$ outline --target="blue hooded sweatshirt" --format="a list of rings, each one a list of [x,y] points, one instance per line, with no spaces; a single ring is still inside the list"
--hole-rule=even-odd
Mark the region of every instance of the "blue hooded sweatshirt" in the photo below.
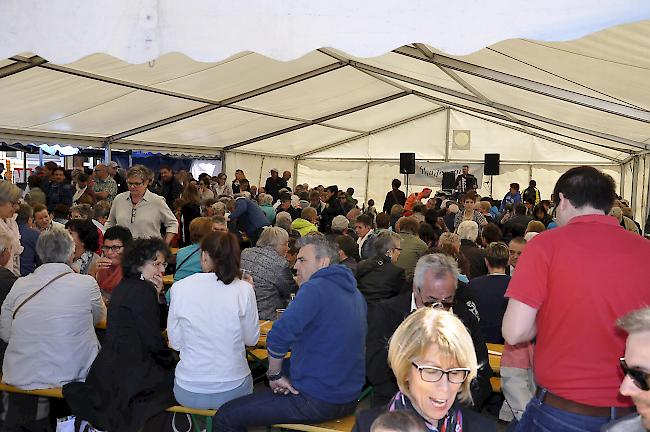
[[[309,396],[327,402],[339,404],[351,402],[357,399],[365,382],[365,344],[367,329],[367,305],[363,296],[357,288],[355,278],[347,267],[340,265],[331,265],[314,273],[308,281],[301,285],[296,297],[290,304],[279,320],[275,322],[267,338],[268,354],[276,358],[282,358],[291,350],[290,370],[289,374],[293,385],[299,392],[303,392]]]

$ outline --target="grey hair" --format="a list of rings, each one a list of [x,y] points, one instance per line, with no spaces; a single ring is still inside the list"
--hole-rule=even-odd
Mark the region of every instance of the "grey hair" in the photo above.
[[[218,201],[212,205],[212,209],[214,210],[215,214],[221,216],[225,216],[226,209],[226,205],[222,202],[220,202]]]
[[[650,307],[644,307],[644,308],[633,311],[625,315],[617,320],[617,326],[629,334],[650,331]]]
[[[98,219],[103,217],[108,218],[109,214],[110,214],[111,206],[110,202],[107,200],[101,200],[97,202],[93,208],[93,217],[94,219]]]
[[[342,233],[345,229],[349,227],[349,225],[350,221],[344,216],[342,215],[338,215],[332,219],[331,228],[332,232]]]
[[[287,231],[283,228],[279,227],[266,227],[260,236],[258,241],[256,245],[260,247],[271,247],[275,249],[280,245],[286,243],[289,238]]]
[[[428,271],[430,271],[435,279],[441,279],[451,274],[456,284],[460,273],[456,261],[451,257],[444,254],[437,253],[422,256],[417,263],[414,272],[413,285],[419,292],[423,285]]]
[[[379,255],[385,256],[388,251],[389,250],[396,247],[399,242],[401,242],[401,237],[396,233],[391,231],[385,230],[380,233],[377,237],[374,244],[375,252]]]
[[[67,263],[70,257],[74,254],[75,248],[74,242],[70,234],[67,230],[59,228],[52,228],[52,229],[42,232],[37,240],[36,251],[43,264],[48,263]]]
[[[151,182],[154,176],[152,171],[144,165],[137,164],[133,166],[128,170],[127,174],[127,178],[138,177],[145,182]]]
[[[461,240],[463,239],[468,240],[475,242],[478,237],[479,230],[478,225],[475,221],[471,220],[467,220],[460,223],[457,229],[457,232]]]
[[[93,209],[90,205],[86,204],[80,204],[72,206],[69,210],[70,213],[74,212],[73,211],[77,212],[82,216],[87,219],[90,220],[94,218],[94,213]]]
[[[288,231],[288,233],[291,229],[291,225],[292,221],[291,215],[287,212],[279,212],[276,216],[276,227],[280,227]]]
[[[8,181],[0,181],[0,204],[4,204],[8,202],[14,202],[19,201],[22,196],[22,191],[19,187]]]
[[[269,194],[262,194],[265,195],[261,198],[260,199],[260,204],[263,205],[271,205],[273,202],[273,196]]]
[[[330,264],[335,264],[339,262],[340,258],[338,252],[338,247],[333,244],[325,238],[325,236],[316,234],[318,235],[309,235],[299,238],[296,242],[296,247],[299,249],[309,245],[313,245],[315,249],[315,255],[316,259],[328,258],[330,260]]]
[[[13,248],[12,247],[12,243],[13,243],[12,239],[8,234],[3,232],[4,233],[0,233],[0,254],[4,252],[5,250]]]

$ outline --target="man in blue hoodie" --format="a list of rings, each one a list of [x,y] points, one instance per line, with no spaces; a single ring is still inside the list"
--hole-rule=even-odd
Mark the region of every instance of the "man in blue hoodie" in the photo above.
[[[333,264],[338,262],[338,254],[333,245],[319,235],[302,237],[298,241],[299,251],[295,265],[300,286],[299,292],[269,333],[267,339],[269,358],[268,378],[271,389],[228,402],[219,409],[214,424],[214,431],[246,431],[248,427],[285,423],[316,423],[335,419],[352,414],[356,407],[357,399],[365,382],[365,340],[367,329],[366,313],[367,307],[363,296],[357,288],[355,279],[348,267]],[[290,350],[291,354],[290,364],[283,360]]]

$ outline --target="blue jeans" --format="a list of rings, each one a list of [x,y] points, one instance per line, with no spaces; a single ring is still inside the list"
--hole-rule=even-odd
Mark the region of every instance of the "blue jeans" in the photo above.
[[[264,426],[281,423],[317,423],[337,419],[352,414],[355,410],[357,404],[356,400],[348,403],[336,404],[319,400],[302,393],[295,395],[274,394],[270,389],[228,402],[217,412],[213,425],[213,432],[233,432],[246,431],[247,427]]]
[[[533,397],[526,407],[524,414],[514,430],[517,432],[599,432],[602,426],[613,420],[609,417],[595,417],[571,413],[555,408],[543,403],[538,397]]]
[[[217,393],[207,394],[191,392],[182,388],[175,381],[174,386],[174,394],[177,402],[186,407],[198,409],[217,409],[227,402],[243,396],[250,395],[253,391],[253,381],[251,375],[248,375],[245,380],[240,386],[228,391]]]

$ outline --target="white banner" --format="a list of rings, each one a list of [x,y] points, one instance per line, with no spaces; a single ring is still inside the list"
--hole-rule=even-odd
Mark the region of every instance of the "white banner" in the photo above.
[[[475,176],[477,180],[478,188],[482,188],[483,176],[483,172],[484,164],[470,163],[471,164],[457,163],[440,163],[416,162],[415,174],[410,176],[409,181],[411,185],[426,186],[433,188],[434,192],[442,189],[442,180],[444,172],[454,172],[454,178],[462,173],[462,168],[465,164],[469,166],[469,173]]]

